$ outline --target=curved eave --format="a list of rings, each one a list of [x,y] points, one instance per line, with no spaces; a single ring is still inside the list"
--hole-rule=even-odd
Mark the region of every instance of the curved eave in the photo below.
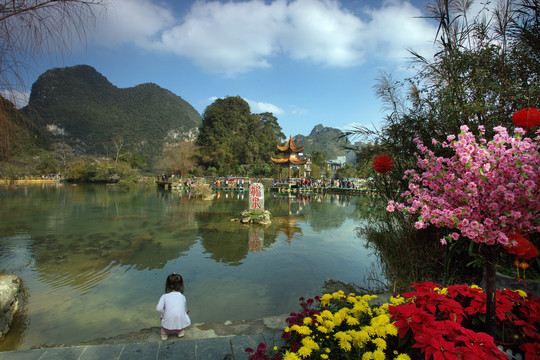
[[[273,162],[276,164],[286,164],[290,162],[291,164],[300,165],[304,164],[309,160],[307,159],[288,158],[279,159],[271,158],[272,162]]]
[[[278,150],[279,150],[282,152],[286,152],[290,150],[291,151],[297,153],[297,152],[301,152],[304,148],[304,146],[297,146],[294,142],[291,136],[284,146],[281,146],[277,145]]]
[[[274,162],[276,164],[281,164],[286,163],[290,160],[286,158],[282,159],[279,159],[271,158],[272,162]]]
[[[309,160],[307,159],[301,159],[291,158],[290,160],[292,164],[300,165],[304,164]]]

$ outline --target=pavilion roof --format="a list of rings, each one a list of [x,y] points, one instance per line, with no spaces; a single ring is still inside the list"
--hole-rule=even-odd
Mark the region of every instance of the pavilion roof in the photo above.
[[[273,158],[272,156],[271,160],[276,164],[286,164],[290,162],[291,164],[300,165],[304,164],[309,160],[307,159],[299,159],[295,157],[285,158]]]
[[[292,138],[292,136],[291,135],[289,139],[287,142],[284,146],[281,146],[277,145],[278,150],[279,150],[282,152],[286,152],[290,151],[295,153],[300,152],[304,149],[304,146],[297,146],[294,142]]]

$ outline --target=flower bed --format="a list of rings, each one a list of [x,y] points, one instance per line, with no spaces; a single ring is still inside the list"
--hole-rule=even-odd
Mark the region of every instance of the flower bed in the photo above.
[[[506,359],[511,357],[507,354],[520,354],[525,360],[540,359],[540,301],[531,294],[527,295],[522,291],[503,290],[496,293],[497,308],[497,334],[495,339],[482,332],[485,323],[486,297],[484,290],[474,285],[454,285],[443,288],[431,282],[411,285],[413,290],[391,298],[389,303],[371,307],[369,303],[376,295],[358,296],[354,294],[346,295],[341,291],[306,300],[301,297],[300,302],[302,310],[298,313],[292,313],[287,320],[288,326],[282,334],[284,345],[269,350],[267,344],[261,343],[257,349],[246,349],[251,355],[251,360],[276,359],[292,360],[297,359],[394,359],[398,360],[417,359]]]

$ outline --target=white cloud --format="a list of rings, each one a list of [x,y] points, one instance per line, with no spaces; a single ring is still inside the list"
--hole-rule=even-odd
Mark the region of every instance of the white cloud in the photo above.
[[[307,109],[296,107],[295,106],[291,112],[292,115],[302,116],[307,114],[309,111]]]
[[[19,109],[27,105],[29,100],[30,94],[29,92],[23,92],[15,90],[0,90],[0,95],[11,102]]]
[[[277,115],[282,115],[286,112],[285,111],[277,106],[270,103],[260,102],[244,98],[244,99],[249,105],[252,113],[262,113],[269,112],[276,116]]]
[[[405,0],[384,1],[378,8],[363,7],[360,16],[345,8],[338,0],[278,0],[270,1],[256,0],[220,2],[216,1],[196,0],[187,15],[175,19],[172,10],[151,0],[109,0],[113,4],[107,14],[108,22],[100,27],[97,40],[109,45],[131,43],[149,50],[171,53],[188,58],[195,64],[209,71],[232,76],[259,68],[271,67],[275,57],[285,55],[297,60],[309,60],[315,63],[333,67],[347,67],[356,66],[374,57],[392,63],[400,63],[407,54],[405,48],[424,49],[431,45],[435,29],[426,19],[419,18],[422,12]]]
[[[155,40],[163,30],[174,25],[175,21],[174,15],[170,9],[161,5],[157,5],[151,0],[108,0],[104,11],[98,15],[93,36],[89,36],[89,40],[99,44],[112,47],[127,43],[132,43],[138,46],[147,48],[151,46],[151,42]]]
[[[371,9],[367,11],[371,18],[368,26],[363,33],[366,48],[370,48],[377,56],[391,59],[395,62],[401,62],[411,56],[406,49],[412,48],[417,52],[427,56],[433,54],[433,41],[435,33],[435,28],[427,20],[418,18],[422,15],[420,9],[416,8],[407,2],[390,1],[385,3],[380,9]]]
[[[285,111],[279,107],[273,104],[252,100],[251,99],[243,98],[247,103],[250,107],[251,113],[262,113],[269,112],[276,116],[285,114]],[[212,103],[220,98],[214,96],[207,99]]]

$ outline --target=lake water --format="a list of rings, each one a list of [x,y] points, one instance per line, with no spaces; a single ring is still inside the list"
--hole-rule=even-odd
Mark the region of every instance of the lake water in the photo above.
[[[321,295],[325,280],[334,279],[364,286],[377,260],[364,246],[365,242],[354,232],[369,213],[372,200],[368,197],[344,195],[304,195],[296,197],[267,192],[264,205],[274,216],[274,223],[264,228],[229,221],[248,207],[247,194],[222,192],[212,201],[190,199],[189,194],[166,191],[141,191],[119,192],[108,186],[69,186],[39,185],[14,188],[0,187],[0,269],[21,276],[29,293],[23,314],[0,346],[0,351],[29,348],[41,344],[62,344],[71,345],[101,337],[108,337],[160,325],[155,306],[163,291],[167,275],[176,272],[183,276],[187,301],[193,323],[219,322],[229,320],[254,319],[299,310],[298,298]]]

